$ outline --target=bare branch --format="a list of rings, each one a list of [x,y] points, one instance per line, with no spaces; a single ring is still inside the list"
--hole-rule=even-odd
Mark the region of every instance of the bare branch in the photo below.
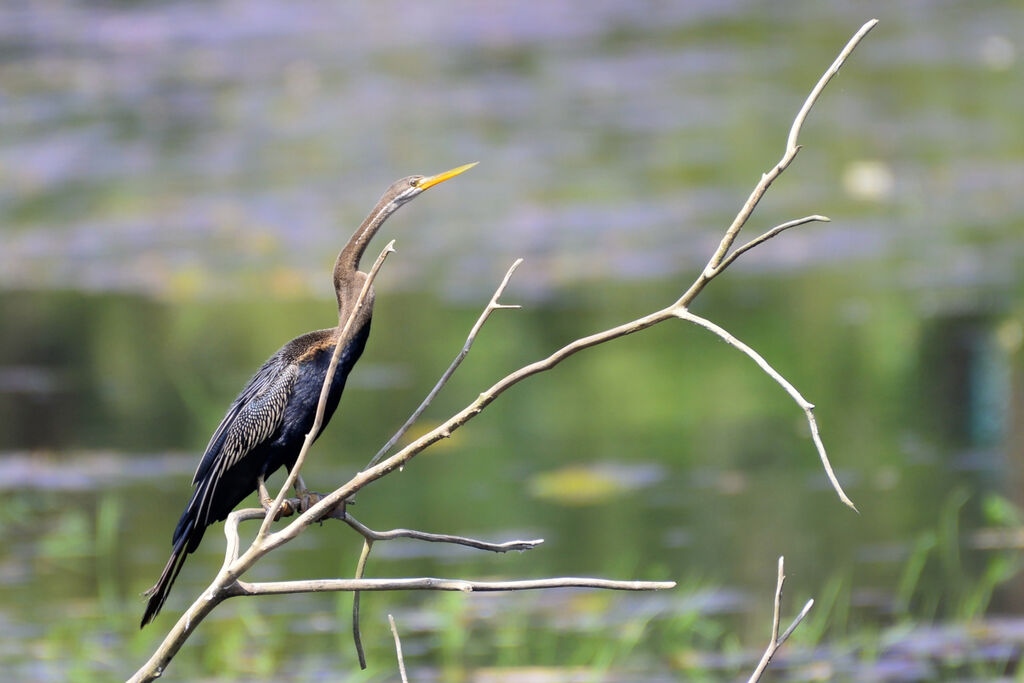
[[[708,262],[703,272],[677,302],[676,306],[688,306],[708,282],[722,272],[724,260],[740,231],[746,223],[760,200],[772,183],[790,164],[799,152],[798,137],[805,119],[826,85],[836,73],[867,33],[879,22],[876,18],[863,25],[855,35],[851,38],[833,63],[822,76],[814,87],[796,116],[790,130],[785,152],[779,162],[769,171],[763,174],[723,237],[718,247]]]
[[[513,541],[502,543],[491,543],[465,537],[443,534],[434,534],[407,529],[395,529],[384,532],[375,531],[364,525],[342,509],[336,509],[331,516],[340,518],[364,536],[364,543],[354,578],[359,579],[363,577],[367,560],[374,541],[383,541],[404,538],[433,542],[456,544],[494,552],[507,552],[511,550],[528,550],[543,542],[543,538],[530,541]],[[366,661],[361,639],[360,616],[361,595],[360,591],[355,591],[353,597],[353,607],[352,620],[353,638],[359,664],[361,669],[366,670]]]
[[[339,336],[321,389],[314,422],[304,441],[297,459],[277,496],[269,509],[257,535],[258,540],[265,537],[282,504],[288,491],[295,483],[310,447],[321,429],[331,385],[342,350],[348,342],[352,325],[358,313],[364,304],[366,297],[379,270],[388,255],[394,251],[395,240],[391,240],[381,252],[366,278],[350,314]]]
[[[402,683],[408,683],[408,681],[400,639],[393,616],[389,613],[388,618],[391,630],[394,638],[397,658]]]
[[[266,512],[261,508],[251,508],[233,511],[226,520],[224,529],[227,540],[226,544],[224,564],[221,569],[226,569],[230,564],[237,560],[239,555],[240,539],[238,528],[241,521],[264,518]]]
[[[497,553],[530,550],[543,543],[545,539],[515,540],[500,542],[490,542],[457,535],[439,534],[403,528],[379,531],[370,528],[339,507],[324,517],[343,521],[367,539],[371,541],[384,541],[402,538],[429,542],[454,544]],[[225,530],[229,540],[226,562],[237,559],[237,549],[239,544],[237,527],[239,522],[263,517],[266,513],[261,507],[236,510],[229,518]],[[300,502],[299,498],[290,498],[286,501],[291,504],[292,509],[297,509]]]
[[[798,150],[798,137],[806,117],[829,81],[835,76],[853,51],[861,41],[878,23],[878,19],[872,19],[864,24],[848,42],[832,64],[821,77],[813,89],[793,122],[787,141],[787,150]]]
[[[813,600],[809,600],[798,615],[786,630],[780,638],[779,633],[782,591],[785,580],[784,569],[784,557],[779,556],[777,582],[774,598],[773,617],[770,642],[757,666],[749,679],[747,683],[756,683],[760,678],[777,651],[806,616],[813,604]]]
[[[374,466],[358,473],[348,482],[320,500],[287,526],[267,537],[258,552],[259,556],[291,540],[301,533],[304,528],[324,517],[344,500],[359,490],[388,473],[402,467],[415,456],[433,444],[443,439],[478,415],[501,394],[516,384],[531,376],[551,369],[567,358],[587,348],[637,332],[676,316],[676,312],[670,307],[607,330],[576,340],[556,351],[546,358],[523,367],[507,376],[480,394],[476,400],[434,429],[404,447],[400,451]],[[257,554],[254,548],[239,559],[249,561],[250,553]]]
[[[465,358],[476,338],[480,330],[493,311],[501,309],[517,309],[521,306],[500,304],[498,300],[503,293],[516,269],[524,260],[519,257],[511,266],[497,289],[482,313],[472,328],[463,347],[439,380],[420,405],[389,441],[377,452],[364,469],[371,467],[381,459],[420,417]]]
[[[578,578],[546,579],[531,581],[481,582],[431,578],[409,579],[367,579],[250,583],[238,579],[263,556],[298,536],[306,527],[329,516],[338,516],[336,510],[347,497],[379,478],[405,465],[411,458],[471,420],[507,389],[531,376],[551,369],[567,358],[587,348],[629,335],[673,318],[688,320],[708,329],[749,356],[787,392],[805,412],[815,445],[829,479],[843,503],[855,507],[840,487],[824,450],[811,404],[758,354],[717,325],[688,311],[688,306],[707,284],[744,252],[789,228],[823,217],[814,217],[780,225],[729,254],[737,235],[772,182],[787,168],[799,151],[798,136],[806,116],[824,88],[876,21],[870,21],[857,32],[816,85],[795,118],[790,131],[785,154],[775,167],[762,177],[731,224],[705,268],[678,300],[666,308],[571,342],[545,358],[516,370],[480,394],[473,402],[434,429],[387,458],[356,474],[350,481],[316,503],[283,528],[271,534],[269,529],[289,489],[293,486],[313,438],[322,424],[326,392],[334,373],[340,349],[354,318],[350,317],[345,325],[323,387],[313,428],[307,436],[298,459],[269,511],[247,510],[233,513],[224,528],[228,538],[224,565],[212,583],[176,623],[152,657],[130,680],[147,682],[159,676],[194,629],[216,605],[230,596],[318,591],[405,590],[454,590],[467,591],[520,590],[562,587],[583,587],[625,590],[658,590],[674,587],[672,582],[641,582]],[[260,516],[264,519],[255,541],[239,556],[238,522]],[[380,533],[445,542],[459,542],[458,538],[405,530]],[[369,286],[388,253],[394,249],[391,242],[376,261],[356,305],[361,306]],[[511,307],[496,302],[516,266],[512,267],[485,311]],[[810,607],[809,602],[799,618],[775,643],[775,648],[785,639]],[[479,321],[473,330],[464,351],[483,322]]]
[[[831,222],[828,217],[817,215],[812,215],[784,223],[775,227],[743,245],[735,250],[726,257],[715,271],[719,272],[725,269],[743,253],[774,237],[791,228],[806,224],[812,222]]]
[[[773,611],[773,620],[771,638],[772,644],[777,644],[779,631],[782,591],[785,579],[784,568],[784,557],[780,556],[778,563],[777,584],[774,598]]]
[[[814,599],[809,599],[794,620],[785,631],[778,639],[777,646],[781,646],[792,634],[807,615],[814,604]]]
[[[856,507],[846,494],[838,481],[821,440],[816,420],[813,413],[814,405],[807,401],[797,389],[777,371],[755,350],[718,325],[685,309],[677,310],[676,317],[692,322],[710,331],[727,343],[741,351],[753,360],[759,367],[782,387],[806,414],[812,438],[829,481],[840,499],[856,512]]]
[[[457,544],[488,551],[502,553],[510,551],[522,551],[529,550],[544,542],[544,539],[525,540],[517,540],[500,543],[493,543],[460,536],[444,534],[436,534],[401,528],[382,532],[371,529],[354,518],[349,514],[345,514],[344,521],[366,538],[375,541],[382,541],[400,538],[405,538],[430,542]]]
[[[362,579],[331,579],[261,582],[236,581],[228,590],[228,597],[243,595],[273,595],[318,592],[388,591],[423,590],[429,591],[476,592],[496,592],[568,588],[583,588],[628,591],[666,590],[676,587],[676,582],[626,581],[585,577],[568,577],[527,580],[493,581],[480,581],[426,577],[414,578]]]
[[[366,670],[366,660],[361,640],[360,621],[360,600],[361,592],[355,591],[353,597],[353,612],[352,617],[353,637],[359,663],[361,669]],[[355,578],[359,579],[363,578],[364,573],[367,560],[372,547],[373,541],[367,538],[364,542],[355,573]]]

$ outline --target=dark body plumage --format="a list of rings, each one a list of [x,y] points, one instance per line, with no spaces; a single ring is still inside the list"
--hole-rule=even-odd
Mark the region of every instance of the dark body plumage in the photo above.
[[[283,465],[289,469],[294,465],[306,435],[312,427],[321,390],[340,330],[335,328],[308,333],[290,341],[269,359],[251,379],[233,403],[212,438],[193,478],[194,491],[174,531],[172,557],[152,594],[142,621],[143,626],[158,613],[186,557],[198,547],[208,526],[225,519],[235,507],[256,490],[259,477],[268,478]],[[327,400],[321,431],[326,427],[337,407],[349,373],[364,349],[370,326],[368,320],[342,351]]]
[[[232,405],[210,443],[193,479],[193,486],[198,485],[185,511],[195,508],[195,515],[183,515],[175,532],[174,543],[187,534],[190,538],[190,551],[197,546],[203,533],[189,534],[187,529],[192,519],[201,525],[223,520],[246,497],[255,490],[258,476],[268,477],[283,465],[290,469],[294,464],[306,435],[312,427],[321,390],[339,332],[336,328],[308,333],[292,340],[271,357],[252,378]],[[370,324],[368,319],[342,351],[327,400],[321,433],[337,408],[348,374],[362,353],[369,335]]]
[[[290,470],[294,466],[307,433],[311,430],[325,377],[336,346],[366,280],[366,274],[358,271],[359,262],[370,240],[391,213],[424,190],[466,170],[468,165],[432,177],[413,176],[393,183],[339,255],[333,273],[338,304],[339,326],[307,333],[288,342],[264,363],[231,405],[209,443],[192,480],[193,492],[172,536],[173,551],[157,583],[147,593],[149,600],[141,623],[144,627],[160,610],[188,554],[198,547],[209,524],[224,520],[237,505],[258,488],[258,483],[284,466]],[[337,407],[348,376],[363,351],[369,334],[374,298],[372,287],[354,318],[347,341],[343,347],[326,402],[321,431],[326,427]]]

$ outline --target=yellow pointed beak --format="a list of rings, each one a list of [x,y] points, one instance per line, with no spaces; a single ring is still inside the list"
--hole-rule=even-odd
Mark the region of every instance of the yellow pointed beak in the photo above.
[[[475,166],[478,162],[474,162],[469,164],[463,165],[433,176],[426,177],[419,181],[418,186],[421,190],[425,190],[436,185],[452,178],[466,171]]]

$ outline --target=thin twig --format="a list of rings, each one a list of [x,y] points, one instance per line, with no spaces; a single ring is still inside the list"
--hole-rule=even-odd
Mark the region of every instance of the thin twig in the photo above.
[[[374,541],[384,541],[404,538],[429,542],[454,544],[497,553],[530,550],[543,543],[545,539],[515,540],[500,542],[491,542],[458,535],[440,534],[402,528],[380,531],[372,529],[361,522],[340,506],[324,517],[343,521],[367,539]],[[225,528],[228,540],[225,564],[238,558],[239,537],[237,527],[239,522],[257,518],[262,519],[266,512],[261,508],[238,509],[229,516]],[[288,498],[287,500],[295,510],[301,501],[297,498]]]
[[[676,312],[677,317],[694,323],[713,333],[730,345],[747,355],[767,374],[783,388],[804,412],[808,422],[814,444],[831,485],[841,500],[856,512],[856,507],[843,490],[834,472],[821,439],[813,411],[815,406],[804,398],[800,392],[765,360],[759,353],[720,326],[684,308]]]
[[[391,240],[381,252],[365,280],[351,312],[337,340],[321,389],[314,422],[304,441],[298,456],[277,496],[269,509],[257,535],[257,541],[264,538],[277,514],[288,491],[295,483],[310,447],[321,429],[325,413],[327,400],[340,356],[349,339],[351,327],[358,313],[364,304],[366,297],[379,270],[388,255],[394,251],[395,240]]]
[[[361,640],[360,619],[360,599],[361,593],[357,590],[353,595],[353,606],[352,619],[353,637],[360,667],[362,670],[366,670],[366,660]],[[373,541],[368,538],[364,538],[364,542],[355,573],[355,578],[359,579],[363,578],[364,573],[367,560],[372,547]]]
[[[832,64],[820,78],[794,120],[787,141],[787,149],[794,150],[798,148],[798,137],[806,117],[829,81],[836,75],[847,59],[860,42],[878,23],[878,19],[872,19],[865,23],[847,43]]]
[[[408,682],[400,638],[397,629],[393,616],[389,613],[388,618],[391,630],[394,638],[397,658],[401,679],[403,683],[408,683]]]
[[[780,556],[778,562],[777,584],[774,597],[773,610],[773,620],[771,638],[771,642],[777,645],[781,615],[781,607],[782,591],[785,580],[784,567],[784,557]]]
[[[367,539],[375,541],[383,541],[404,538],[431,542],[457,544],[482,550],[501,553],[512,551],[524,551],[529,550],[544,542],[544,539],[522,540],[516,540],[499,543],[488,542],[466,537],[444,534],[437,534],[401,528],[387,531],[377,531],[369,528],[354,518],[349,514],[345,514],[344,521]]]
[[[407,420],[383,447],[377,452],[364,469],[371,467],[382,458],[419,418],[453,374],[467,355],[479,332],[485,322],[495,310],[506,309],[520,309],[520,305],[511,305],[501,304],[497,301],[503,293],[516,269],[524,260],[519,257],[511,266],[487,305],[472,328],[463,347],[428,395]]]
[[[813,604],[814,600],[809,600],[780,638],[779,633],[782,592],[785,580],[784,569],[784,557],[780,556],[778,562],[777,584],[774,596],[772,628],[770,641],[757,666],[749,679],[747,683],[756,683],[760,678],[777,651],[806,616]]]
[[[803,218],[792,220],[775,227],[731,252],[722,262],[717,270],[720,271],[725,269],[743,253],[776,236],[789,229],[812,222],[831,222],[828,217],[817,215],[811,215]]]
[[[814,599],[809,599],[794,620],[778,639],[777,644],[779,647],[788,639],[807,615],[814,604]]]

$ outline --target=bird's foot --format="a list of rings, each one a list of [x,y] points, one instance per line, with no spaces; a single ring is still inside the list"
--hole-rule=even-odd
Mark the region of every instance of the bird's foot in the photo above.
[[[270,495],[265,483],[264,478],[261,476],[257,478],[258,488],[258,492],[260,503],[265,512],[269,512],[273,505],[275,499]],[[287,500],[285,500],[275,516],[274,521],[280,520],[282,516],[289,516],[294,513],[291,506]]]
[[[283,517],[288,517],[296,514],[295,507],[290,500],[285,499],[279,508],[274,518],[274,521],[278,521]],[[265,498],[261,497],[260,502],[265,512],[269,512],[273,505],[274,499],[269,497]]]
[[[326,497],[327,494],[323,494],[306,489],[301,491],[297,492],[299,504],[299,511],[300,513],[304,512]]]
[[[273,505],[275,499],[270,494],[262,477],[258,477],[258,492],[260,503],[265,512],[269,512]],[[283,517],[288,517],[297,513],[296,506],[288,499],[284,499],[273,520],[278,521]]]
[[[299,502],[299,513],[304,512],[321,500],[326,495],[315,492],[309,490],[300,474],[296,474],[296,479],[294,485],[294,490]]]

